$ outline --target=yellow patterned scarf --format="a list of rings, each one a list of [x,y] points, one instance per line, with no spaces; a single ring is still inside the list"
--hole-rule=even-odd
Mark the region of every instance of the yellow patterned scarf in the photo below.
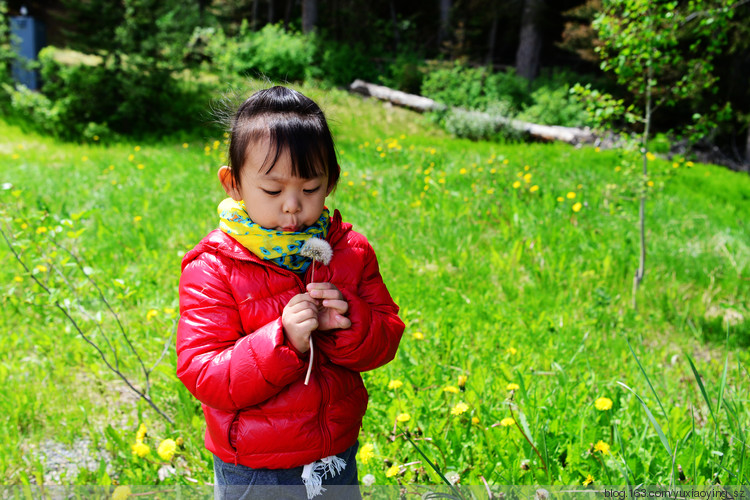
[[[298,273],[305,272],[310,264],[310,259],[299,254],[301,247],[309,239],[315,237],[326,239],[330,223],[330,215],[328,209],[324,209],[319,219],[311,226],[301,232],[287,232],[264,228],[250,219],[243,202],[237,202],[231,198],[227,198],[219,204],[218,209],[221,230],[232,237],[259,258],[272,261],[282,267]]]

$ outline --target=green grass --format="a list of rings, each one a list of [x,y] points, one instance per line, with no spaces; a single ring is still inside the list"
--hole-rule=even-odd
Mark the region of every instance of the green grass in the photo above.
[[[597,484],[679,484],[676,468],[680,464],[690,484],[746,484],[750,477],[749,357],[750,177],[716,167],[655,159],[650,165],[655,183],[648,191],[648,261],[637,312],[630,307],[632,280],[638,262],[637,208],[632,176],[620,153],[555,144],[502,144],[451,139],[418,115],[334,91],[305,90],[328,112],[345,174],[328,203],[370,239],[378,255],[382,272],[407,327],[395,362],[363,375],[371,397],[359,443],[372,446],[373,457],[360,457],[359,475],[374,474],[377,484],[442,481],[406,436],[445,474],[458,473],[463,484],[579,484],[590,474]],[[0,177],[3,225],[35,276],[56,294],[51,300],[3,247],[0,365],[0,476],[7,485],[34,482],[43,472],[38,453],[47,439],[74,445],[82,436],[112,453],[114,470],[87,472],[63,480],[69,483],[155,484],[162,460],[155,451],[161,439],[182,437],[184,444],[172,460],[178,472],[165,482],[212,481],[209,453],[203,449],[203,420],[198,404],[175,377],[173,347],[149,376],[152,398],[174,421],[168,424],[144,402],[122,397],[124,387],[54,305],[78,298],[83,309],[71,312],[91,339],[107,347],[93,320],[99,315],[105,332],[116,332],[117,325],[89,281],[68,255],[51,243],[50,234],[61,227],[55,238],[83,259],[148,368],[159,358],[174,328],[181,256],[217,224],[215,208],[223,194],[215,174],[222,160],[223,137],[138,144],[64,144],[0,123]],[[122,370],[142,389],[144,372],[122,337],[111,336]],[[138,459],[130,450],[141,422],[148,426],[151,455]],[[602,396],[614,401],[611,410],[598,411],[593,403]],[[610,446],[608,455],[592,449],[600,441]],[[518,425],[500,425],[513,415]]]

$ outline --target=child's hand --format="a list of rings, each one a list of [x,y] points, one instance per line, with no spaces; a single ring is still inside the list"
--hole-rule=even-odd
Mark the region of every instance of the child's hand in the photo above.
[[[344,298],[343,294],[332,284],[327,282],[321,283],[311,283],[306,286],[310,297],[317,300],[321,306],[318,315],[318,329],[322,331],[328,330],[348,328],[351,326],[351,321],[345,315],[348,310],[348,304]]]
[[[284,308],[282,314],[282,324],[285,335],[298,351],[303,353],[309,351],[309,340],[311,332],[319,327],[318,310],[317,302],[307,294],[299,294],[293,297]]]

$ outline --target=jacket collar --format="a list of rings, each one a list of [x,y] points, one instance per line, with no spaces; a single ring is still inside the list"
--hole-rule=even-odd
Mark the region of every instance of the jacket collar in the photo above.
[[[218,253],[237,260],[257,262],[263,264],[268,262],[261,259],[251,252],[236,240],[219,229],[211,231],[195,248],[186,253],[182,261],[182,269],[199,255],[205,252]],[[343,239],[352,228],[351,224],[343,222],[339,211],[335,210],[332,216],[327,241],[335,248],[338,242]]]

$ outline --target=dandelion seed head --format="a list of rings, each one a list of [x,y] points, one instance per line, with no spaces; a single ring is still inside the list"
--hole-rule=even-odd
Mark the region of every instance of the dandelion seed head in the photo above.
[[[362,484],[367,487],[372,486],[375,482],[375,476],[371,474],[366,474],[362,479]]]
[[[329,243],[321,238],[309,238],[303,245],[300,251],[300,255],[310,258],[323,264],[324,265],[328,265],[332,259],[333,251]]]

